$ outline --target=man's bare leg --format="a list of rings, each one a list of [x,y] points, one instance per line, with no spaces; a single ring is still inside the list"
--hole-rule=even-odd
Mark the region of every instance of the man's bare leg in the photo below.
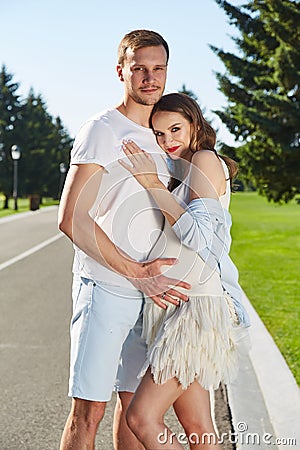
[[[117,399],[114,416],[113,438],[115,450],[144,450],[144,446],[140,443],[127,425],[126,416],[127,409],[133,397],[134,393],[124,392],[120,392]]]
[[[104,415],[106,404],[106,402],[99,402],[86,400],[77,398],[72,398],[72,407],[63,432],[60,445],[60,450],[94,450],[95,446],[95,439],[98,427]]]

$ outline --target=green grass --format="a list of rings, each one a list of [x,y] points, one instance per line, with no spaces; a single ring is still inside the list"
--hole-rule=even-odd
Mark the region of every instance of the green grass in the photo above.
[[[13,199],[9,199],[9,209],[3,209],[4,201],[4,197],[0,195],[0,218],[3,217],[13,214],[23,212],[29,211],[30,205],[29,198],[22,198],[18,199],[18,211],[14,211],[14,203]],[[54,205],[58,205],[59,202],[50,198],[43,198],[42,203],[39,207],[44,207]]]
[[[254,193],[236,193],[232,196],[231,211],[233,220],[232,235],[233,239],[231,256],[239,270],[241,284],[248,297],[269,331],[287,362],[296,380],[300,385],[299,343],[300,277],[300,206],[293,202],[283,206],[268,203],[266,199]]]

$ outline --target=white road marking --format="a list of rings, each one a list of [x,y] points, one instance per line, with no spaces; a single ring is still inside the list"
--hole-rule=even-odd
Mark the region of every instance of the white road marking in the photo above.
[[[40,250],[56,241],[57,240],[64,236],[62,233],[59,233],[54,236],[29,249],[22,253],[0,264],[0,271],[8,267],[25,258]]]

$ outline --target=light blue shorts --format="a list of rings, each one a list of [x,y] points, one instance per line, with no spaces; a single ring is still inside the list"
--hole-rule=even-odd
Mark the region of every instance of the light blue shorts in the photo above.
[[[94,401],[109,401],[113,390],[134,392],[139,384],[137,375],[146,358],[146,343],[140,338],[142,318],[143,295],[138,291],[111,285],[103,282],[99,283],[92,280],[74,275],[73,286],[73,314],[70,327],[71,337],[69,396]]]

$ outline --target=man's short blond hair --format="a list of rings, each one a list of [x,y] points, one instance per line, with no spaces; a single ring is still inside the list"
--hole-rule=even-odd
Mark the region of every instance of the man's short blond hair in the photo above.
[[[126,58],[126,53],[129,48],[133,51],[141,48],[153,46],[162,46],[165,48],[167,56],[167,63],[169,58],[169,48],[167,43],[161,35],[155,31],[147,30],[141,29],[143,30],[134,30],[126,34],[121,41],[118,48],[118,62],[122,67]]]

